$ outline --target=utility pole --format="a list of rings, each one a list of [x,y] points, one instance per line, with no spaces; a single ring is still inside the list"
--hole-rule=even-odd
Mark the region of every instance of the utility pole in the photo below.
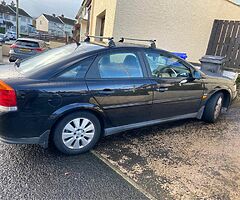
[[[19,38],[19,0],[16,0],[16,30],[17,38]]]

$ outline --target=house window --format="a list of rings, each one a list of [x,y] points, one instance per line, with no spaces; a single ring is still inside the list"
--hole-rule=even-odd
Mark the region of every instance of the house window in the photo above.
[[[42,25],[42,21],[40,19],[40,25]]]
[[[26,22],[26,17],[22,16],[21,19],[22,22]]]
[[[23,26],[20,26],[20,32],[23,33],[27,33],[27,27]]]
[[[103,12],[97,16],[96,23],[96,29],[95,34],[99,36],[104,36],[105,23],[105,19],[106,11]],[[102,39],[99,40],[102,41]]]
[[[0,18],[3,18],[3,13],[0,13]]]
[[[10,15],[6,14],[5,13],[5,18],[6,20],[10,20]]]

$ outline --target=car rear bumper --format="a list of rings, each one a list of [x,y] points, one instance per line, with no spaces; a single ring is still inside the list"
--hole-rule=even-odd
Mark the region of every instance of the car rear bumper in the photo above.
[[[50,131],[47,131],[44,133],[39,137],[23,138],[10,138],[2,136],[0,136],[0,141],[1,141],[8,144],[36,144],[40,145],[45,148],[49,147],[48,146],[48,142]]]
[[[0,140],[7,143],[14,144],[38,144],[47,147],[48,143],[48,139],[50,131],[50,126],[47,122],[48,116],[33,115],[29,113],[25,113],[17,111],[12,111],[14,112],[0,112]]]
[[[14,60],[20,59],[23,60],[31,57],[37,55],[35,54],[24,54],[12,52],[11,53],[11,50],[9,54],[11,59]]]

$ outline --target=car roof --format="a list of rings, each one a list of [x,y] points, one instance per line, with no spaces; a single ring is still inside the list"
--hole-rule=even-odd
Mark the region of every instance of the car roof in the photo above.
[[[22,40],[26,41],[35,42],[45,42],[42,40],[31,38],[18,38],[17,41],[21,40],[20,41]]]

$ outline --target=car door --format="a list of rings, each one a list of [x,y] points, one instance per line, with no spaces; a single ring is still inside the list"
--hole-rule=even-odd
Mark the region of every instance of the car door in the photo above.
[[[161,119],[174,117],[188,115],[192,115],[197,113],[200,108],[200,104],[203,96],[204,86],[202,80],[193,79],[192,72],[193,74],[193,69],[187,63],[180,59],[175,56],[168,53],[156,50],[148,50],[144,52],[145,58],[153,84],[154,100],[153,98],[152,116],[151,114],[152,119]]]
[[[151,82],[147,76],[146,68],[144,68],[143,60],[140,53],[136,51],[122,50],[113,50],[100,54],[87,74],[86,80],[89,90],[93,96],[93,101],[96,101],[101,107],[110,120],[113,127],[137,123],[148,120],[149,121],[153,95]]]

